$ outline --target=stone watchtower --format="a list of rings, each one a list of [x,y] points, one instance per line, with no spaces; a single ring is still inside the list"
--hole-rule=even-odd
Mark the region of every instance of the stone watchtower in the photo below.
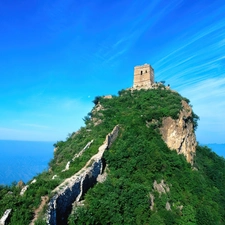
[[[154,69],[149,64],[145,64],[140,66],[135,66],[134,69],[134,77],[133,88],[138,89],[145,88],[143,89],[151,88],[154,83]]]

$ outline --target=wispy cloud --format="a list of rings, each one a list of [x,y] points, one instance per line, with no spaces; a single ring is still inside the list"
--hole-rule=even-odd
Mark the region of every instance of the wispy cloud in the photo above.
[[[220,10],[215,10],[210,12],[210,18],[208,14],[204,14],[204,10],[208,10],[207,7],[203,8],[202,15],[202,19],[197,23],[195,27],[191,27],[185,31],[187,33],[182,33],[175,39],[169,40],[163,52],[161,52],[161,58],[159,58],[153,63],[156,73],[156,78],[159,80],[164,80],[171,85],[172,89],[179,91],[182,95],[189,98],[194,107],[194,111],[200,116],[199,127],[197,133],[200,140],[206,140],[214,142],[220,142],[224,139],[223,135],[225,135],[225,123],[223,118],[225,114],[225,31],[225,19],[222,15],[222,11],[225,10],[225,5],[223,5]]]
[[[214,27],[210,28],[212,32],[204,30],[200,33],[191,37],[189,42],[183,46],[177,48],[177,45],[174,45],[174,49],[170,52],[163,58],[155,63],[154,63],[157,73],[157,77],[160,79],[165,79],[173,85],[176,89],[181,90],[187,86],[203,81],[210,78],[219,77],[223,77],[225,68],[224,62],[225,58],[225,44],[224,46],[225,33],[221,34],[220,30],[223,26],[225,30],[225,19],[220,20]],[[199,45],[203,47],[200,48],[196,47]],[[203,46],[202,43],[206,43]]]
[[[216,68],[220,65],[221,60],[224,60],[225,55],[224,51],[225,41],[225,35],[224,31],[225,27],[225,18],[223,17],[206,26],[199,26],[201,27],[199,31],[193,33],[193,30],[190,30],[190,34],[185,36],[180,40],[179,40],[174,43],[169,43],[169,48],[165,49],[164,56],[153,64],[157,68],[158,76],[162,76],[168,78],[171,76],[177,79],[178,78],[183,77],[189,74],[189,78],[193,79],[196,77],[202,76],[202,80],[206,77],[213,74],[207,74],[206,72]],[[179,70],[179,74],[175,73]],[[174,72],[173,76],[171,72]]]
[[[185,88],[181,92],[181,94],[191,99],[191,104],[193,104],[195,113],[200,116],[199,126],[197,132],[197,136],[202,135],[198,139],[202,140],[206,143],[208,138],[208,143],[213,142],[222,143],[224,139],[225,131],[224,129],[225,125],[224,114],[225,116],[225,77],[221,78],[211,78],[197,83]]]
[[[87,96],[99,95],[109,90],[116,93],[118,85],[129,85],[127,80],[132,78],[132,67],[137,64],[148,62],[154,67],[157,81],[164,80],[174,89],[190,99],[195,111],[201,117],[199,129],[207,129],[208,124],[215,134],[218,130],[215,126],[224,121],[223,117],[225,105],[224,87],[225,67],[225,5],[223,0],[211,1],[206,4],[204,0],[195,1],[181,0],[168,1],[164,0],[104,1],[100,0],[90,1],[57,0],[53,2],[47,1],[37,5],[36,14],[26,14],[24,18],[30,18],[33,26],[17,21],[22,36],[16,37],[9,35],[5,40],[10,39],[10,43],[16,42],[20,46],[32,49],[24,53],[12,50],[8,58],[12,58],[13,71],[6,67],[7,74],[13,73],[12,80],[5,77],[3,84],[7,84],[5,89],[1,89],[2,110],[0,110],[2,130],[1,134],[14,132],[16,138],[20,130],[27,130],[26,136],[32,131],[34,136],[40,135],[43,130],[46,136],[51,128],[58,132],[73,131],[78,127],[79,120],[91,109],[92,103],[87,103]],[[12,22],[21,14],[12,14]],[[2,41],[2,47],[12,49],[11,43],[5,47]],[[7,129],[18,128],[18,133]],[[30,41],[19,42],[27,37]],[[20,59],[22,55],[26,57],[24,61]],[[35,27],[35,31],[30,29],[26,27]],[[34,70],[35,74],[29,75]],[[221,133],[225,132],[220,127]],[[12,30],[16,30],[12,25]]]
[[[225,98],[225,78],[211,78],[206,80],[205,80],[192,85],[188,87],[188,86],[181,91],[184,95],[188,96],[196,102],[205,104],[206,102],[204,101],[208,101],[208,103],[215,103],[218,106],[224,106],[225,102],[224,100]],[[220,108],[222,109],[220,110],[225,111],[225,108]],[[208,108],[208,104],[204,105]],[[218,113],[221,112],[221,111],[218,111]]]
[[[103,26],[98,32],[94,34],[90,33],[90,37],[85,44],[87,48],[82,48],[78,58],[79,63],[88,63],[89,68],[95,73],[97,74],[101,67],[106,67],[111,68],[119,65],[126,55],[143,35],[147,32],[151,33],[151,31],[157,23],[165,17],[181,4],[183,0],[173,0],[172,2],[165,4],[164,0],[145,1],[147,0],[136,0],[131,2],[122,2],[116,3],[116,18],[107,16],[107,12],[111,13],[112,7],[105,8],[101,19],[104,19],[104,13],[107,20],[107,27]],[[99,8],[97,11],[95,7],[99,7],[97,2],[92,4],[87,7],[82,7],[87,9],[83,12],[79,12],[76,18],[77,23],[75,22],[74,24],[80,23],[81,27],[90,26],[95,26],[99,28],[96,21],[89,21],[95,14],[99,14]],[[65,11],[65,5],[59,10],[55,10],[56,14],[61,13],[62,8]],[[87,29],[78,31],[82,36],[82,31],[86,33]],[[66,1],[67,7],[70,3],[70,1]],[[56,8],[60,6],[60,4],[56,4]],[[83,18],[82,14],[85,14],[85,18]],[[76,29],[77,25],[73,28]],[[88,47],[91,46],[91,49]]]

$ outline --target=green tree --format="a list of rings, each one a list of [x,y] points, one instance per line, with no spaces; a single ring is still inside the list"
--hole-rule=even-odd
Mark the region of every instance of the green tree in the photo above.
[[[163,217],[162,219],[158,213],[155,213],[150,217],[149,224],[154,225],[166,225],[163,219]]]
[[[182,215],[179,221],[179,224],[182,225],[196,225],[196,212],[191,205],[186,205],[188,206],[184,206],[182,210]]]

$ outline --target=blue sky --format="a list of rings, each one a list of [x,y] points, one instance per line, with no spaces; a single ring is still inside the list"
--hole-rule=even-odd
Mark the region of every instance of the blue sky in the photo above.
[[[197,138],[200,143],[225,143],[225,42],[225,0],[182,0],[161,1],[135,0],[106,0],[84,1],[60,0],[50,1],[26,0],[16,1],[0,1],[0,85],[0,139],[21,140],[35,140],[50,141],[65,140],[68,134],[79,129],[84,124],[82,119],[93,108],[92,100],[98,95],[116,94],[120,89],[132,87],[134,66],[149,63],[154,67],[156,81],[164,80],[173,89],[190,99],[194,110],[200,117]]]

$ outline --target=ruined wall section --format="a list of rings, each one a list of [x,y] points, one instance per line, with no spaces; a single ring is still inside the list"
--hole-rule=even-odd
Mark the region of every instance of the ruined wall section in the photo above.
[[[72,204],[75,202],[79,202],[82,196],[86,193],[89,188],[93,187],[97,180],[98,176],[102,174],[104,168],[103,157],[104,151],[109,148],[116,139],[118,135],[119,131],[119,127],[118,125],[114,127],[111,133],[108,134],[103,144],[99,147],[97,155],[92,156],[90,160],[86,164],[80,171],[71,177],[67,179],[61,184],[53,190],[54,196],[50,200],[48,206],[46,220],[47,224],[51,225],[55,225],[60,224],[60,225],[67,224],[67,219],[70,213],[72,208]]]
[[[59,193],[55,194],[53,198],[50,201],[48,205],[47,222],[49,224],[55,224],[53,225],[59,224],[64,225],[62,224],[67,224],[67,219],[70,213],[72,208],[72,204],[76,201],[79,201],[81,197],[89,188],[93,187],[97,180],[98,175],[101,174],[103,168],[103,164],[101,158],[97,161],[93,162],[93,163],[88,169],[78,176],[70,180],[67,186],[64,187]]]
[[[10,216],[10,212],[11,214],[12,209],[8,209],[3,213],[5,214],[1,217],[0,221],[0,225],[7,225],[9,222]]]

